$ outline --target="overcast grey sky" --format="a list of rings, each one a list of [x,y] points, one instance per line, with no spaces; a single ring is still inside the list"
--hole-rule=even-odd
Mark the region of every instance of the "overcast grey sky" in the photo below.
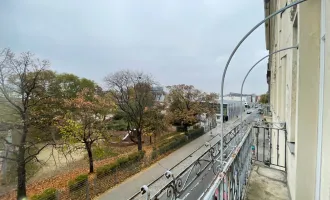
[[[121,69],[136,69],[152,74],[154,78],[164,86],[183,83],[194,85],[198,88],[208,92],[220,92],[220,85],[223,68],[232,50],[245,33],[264,17],[263,0],[101,0],[16,0],[0,0],[0,48],[9,47],[16,52],[31,51],[40,57],[51,61],[53,69],[59,72],[67,72],[91,79],[101,84],[105,75]],[[238,51],[228,70],[225,85],[225,92],[239,92],[241,83],[247,71],[258,59],[267,54],[265,49],[264,26],[253,33]],[[267,89],[266,76],[266,62],[264,62],[252,72],[246,83],[245,93],[265,93]]]

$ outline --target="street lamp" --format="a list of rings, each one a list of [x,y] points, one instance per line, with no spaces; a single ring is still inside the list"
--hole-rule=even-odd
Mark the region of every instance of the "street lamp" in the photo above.
[[[284,11],[289,8],[299,4],[306,1],[307,0],[296,0],[296,1],[282,8],[268,16],[252,28],[239,42],[234,49],[230,55],[228,60],[226,64],[222,75],[221,88],[221,100],[220,104],[221,108],[221,116],[223,119],[223,101],[224,101],[223,97],[224,83],[227,70],[232,59],[236,52],[240,46],[251,33],[255,31],[258,27],[266,21],[270,19],[283,11]],[[224,131],[223,120],[221,120],[221,154],[220,158],[221,166],[223,163],[223,155],[222,157],[223,151],[223,139]]]
[[[241,98],[240,96],[241,113],[240,120],[241,122],[240,123],[242,127],[243,119],[242,104],[243,104],[242,99],[243,89],[246,79],[252,70],[262,61],[266,58],[270,57],[271,55],[287,50],[294,49],[298,49],[298,45],[295,45],[295,46],[284,48],[271,53],[263,57],[254,64],[249,70],[244,78],[243,82],[242,83],[240,92]]]

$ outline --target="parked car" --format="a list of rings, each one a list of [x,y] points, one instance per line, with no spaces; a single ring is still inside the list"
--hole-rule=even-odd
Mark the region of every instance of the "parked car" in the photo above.
[[[251,114],[252,112],[253,111],[249,110],[248,109],[247,114]]]

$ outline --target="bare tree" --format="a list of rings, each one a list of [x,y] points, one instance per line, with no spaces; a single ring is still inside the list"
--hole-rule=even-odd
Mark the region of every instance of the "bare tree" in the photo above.
[[[127,119],[131,126],[129,129],[134,130],[135,135],[137,139],[138,149],[140,152],[142,149],[142,130],[144,130],[146,109],[153,105],[155,99],[153,95],[151,90],[152,86],[155,82],[151,77],[141,72],[125,70],[123,70],[109,75],[104,79],[107,85],[110,93],[114,99],[119,109],[125,113],[125,119]]]
[[[7,102],[19,116],[19,120],[15,125],[18,129],[18,137],[17,141],[9,141],[2,137],[0,140],[3,140],[6,144],[11,146],[14,150],[12,155],[8,157],[1,157],[4,159],[8,159],[17,163],[17,199],[21,199],[26,197],[26,164],[34,160],[38,160],[37,155],[45,148],[49,145],[54,145],[51,135],[46,135],[35,137],[31,134],[34,130],[42,128],[42,126],[39,126],[42,120],[48,120],[43,118],[38,111],[38,105],[50,103],[51,98],[43,92],[47,86],[46,70],[49,65],[48,61],[36,59],[32,53],[27,52],[17,56],[8,49],[3,49],[0,54],[0,93]]]

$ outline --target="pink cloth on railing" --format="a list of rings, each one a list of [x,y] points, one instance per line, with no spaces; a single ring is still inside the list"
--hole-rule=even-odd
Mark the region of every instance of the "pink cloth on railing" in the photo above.
[[[227,192],[223,192],[223,198],[224,200],[228,200],[228,196]]]

